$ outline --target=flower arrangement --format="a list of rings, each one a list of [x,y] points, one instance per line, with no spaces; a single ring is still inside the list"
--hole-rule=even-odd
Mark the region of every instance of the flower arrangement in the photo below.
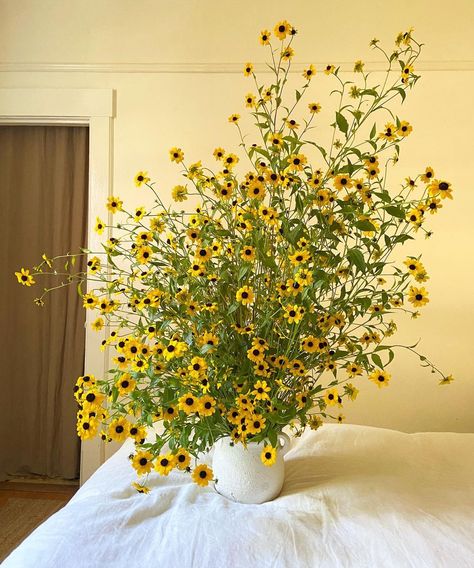
[[[265,86],[258,82],[252,63],[245,63],[244,72],[255,88],[243,98],[256,122],[258,141],[248,145],[240,127],[238,113],[228,119],[237,129],[248,172],[239,176],[240,157],[219,147],[214,150],[217,172],[198,162],[186,165],[182,149],[173,147],[169,159],[182,167],[183,183],[172,188],[172,198],[179,203],[197,197],[201,202],[193,212],[167,207],[147,172],[140,171],[134,179],[138,192],[145,188],[154,194],[154,207],[127,210],[119,197],[109,197],[106,207],[119,221],[110,226],[98,218],[95,231],[113,230],[100,252],[81,251],[88,256],[88,273],[72,271],[77,255],[67,254],[65,269],[59,268],[65,257],[46,257],[31,272],[22,268],[16,275],[20,283],[30,286],[36,277],[51,272],[63,279],[60,286],[78,283],[85,309],[97,312],[93,330],[110,330],[101,346],[114,349],[113,366],[106,377],[80,376],[74,392],[79,406],[77,432],[83,440],[100,435],[104,441],[134,438],[136,449],[130,461],[140,477],[155,469],[162,476],[176,468],[190,472],[194,481],[205,487],[213,477],[212,469],[197,458],[219,438],[230,435],[234,443],[262,442],[262,462],[269,467],[275,462],[278,434],[288,424],[297,436],[308,426],[316,430],[325,418],[343,422],[342,405],[358,396],[357,381],[364,375],[379,387],[386,387],[392,378],[387,369],[398,347],[410,350],[446,384],[452,380],[412,346],[392,345],[389,338],[397,331],[391,314],[401,311],[416,317],[430,299],[424,285],[429,277],[419,257],[411,253],[400,267],[391,260],[394,250],[420,233],[431,234],[424,226],[452,195],[451,183],[435,176],[431,167],[403,182],[397,191],[389,187],[387,169],[397,162],[401,144],[412,131],[412,125],[389,110],[391,101],[405,98],[419,78],[413,65],[422,51],[411,30],[398,36],[392,53],[387,53],[375,38],[370,44],[388,62],[383,84],[375,85],[361,60],[355,63],[353,80],[343,80],[339,69],[329,63],[323,70],[337,100],[329,148],[309,137],[322,106],[309,100],[298,119],[295,115],[317,70],[311,64],[304,70],[302,87],[284,98],[292,59],[295,28],[286,21],[260,33],[260,43],[268,48],[273,79]],[[147,431],[156,422],[162,422],[162,431],[147,439]],[[85,294],[80,287],[84,280],[98,284]],[[147,491],[142,476],[135,487]],[[35,301],[41,305],[49,288]]]

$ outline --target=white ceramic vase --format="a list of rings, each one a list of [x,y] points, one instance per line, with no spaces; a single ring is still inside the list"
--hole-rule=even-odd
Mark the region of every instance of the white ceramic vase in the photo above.
[[[260,459],[264,444],[249,441],[246,448],[241,443],[233,444],[230,437],[220,438],[215,444],[212,467],[214,475],[216,491],[230,500],[242,503],[253,504],[260,504],[271,500],[277,497],[281,491],[284,480],[284,456],[290,446],[290,438],[284,433],[278,434],[279,444],[275,463],[271,466],[265,466]]]

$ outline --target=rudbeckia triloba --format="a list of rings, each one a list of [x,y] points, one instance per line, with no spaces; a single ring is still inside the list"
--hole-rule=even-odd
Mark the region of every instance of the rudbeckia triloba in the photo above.
[[[36,283],[33,277],[28,269],[21,268],[20,272],[15,272],[15,276],[16,276],[19,283],[28,287]]]
[[[406,137],[407,136],[412,132],[413,128],[407,121],[401,121],[400,125],[397,130],[398,135],[402,137]]]
[[[254,67],[252,63],[249,62],[244,65],[244,75],[246,76],[250,76],[253,72]]]
[[[309,403],[307,402],[311,400],[307,392],[301,392],[296,394],[296,399],[299,410],[303,408]]]
[[[136,386],[136,381],[132,378],[130,374],[125,373],[117,380],[116,385],[118,389],[121,396],[125,396],[134,390]]]
[[[256,103],[256,97],[252,93],[248,93],[245,97],[245,106],[248,108],[254,108]]]
[[[176,464],[176,458],[170,453],[158,456],[155,463],[155,469],[159,474],[163,476],[167,476],[172,470]]]
[[[287,320],[289,324],[296,323],[300,322],[303,317],[305,311],[302,307],[295,305],[289,305],[284,307],[284,316]]]
[[[170,159],[172,162],[181,163],[184,159],[184,154],[183,152],[180,148],[174,147],[169,150]]]
[[[262,381],[258,380],[254,385],[254,390],[250,393],[254,396],[255,400],[265,400],[269,399],[269,395],[268,394],[271,390],[266,381]]]
[[[199,414],[202,416],[212,416],[215,411],[216,400],[212,397],[208,395],[204,395],[206,396],[201,397],[198,402],[199,406]]]
[[[203,487],[208,486],[209,482],[213,480],[213,474],[212,469],[205,464],[203,464],[198,466],[193,470],[192,474],[192,478],[195,483]]]
[[[310,81],[312,77],[316,74],[316,70],[314,66],[312,64],[308,67],[310,68],[305,69],[302,75],[303,75],[303,77],[309,81]]]
[[[175,340],[171,340],[164,350],[162,355],[168,360],[175,358],[180,357],[187,351],[188,347],[186,343]]]
[[[334,186],[339,190],[351,188],[353,186],[353,182],[351,178],[347,175],[342,174],[335,177],[333,181]]]
[[[308,262],[308,261],[311,257],[311,256],[308,250],[302,249],[303,250],[298,250],[294,253],[288,257],[290,261],[294,266],[298,266],[300,264]]]
[[[338,405],[339,394],[338,393],[337,389],[333,388],[326,391],[323,399],[327,406],[334,406]]]
[[[260,32],[260,36],[259,40],[261,45],[269,45],[270,41],[271,32],[265,29]]]
[[[316,114],[320,112],[322,107],[321,106],[319,103],[309,103],[308,106],[309,109],[312,114]]]
[[[183,411],[188,415],[197,412],[199,409],[199,402],[198,398],[193,395],[194,394],[188,392],[183,395],[179,398],[178,403],[179,409]]]
[[[421,175],[420,179],[425,183],[430,183],[434,178],[434,172],[433,168],[429,167],[428,166],[425,170],[424,174]]]
[[[252,303],[254,300],[254,294],[252,288],[248,286],[242,286],[236,293],[236,300],[244,305],[248,305]]]
[[[276,459],[276,449],[270,445],[266,445],[263,449],[261,453],[261,460],[264,466],[271,466],[275,463]]]
[[[368,378],[376,384],[379,388],[387,386],[391,378],[391,375],[385,371],[378,370],[371,373]]]
[[[108,433],[109,437],[116,441],[121,442],[125,440],[128,437],[129,433],[130,424],[125,418],[121,417],[111,422],[108,429]]]
[[[233,123],[237,123],[240,118],[240,115],[235,113],[231,115],[230,115],[228,119],[228,122]]]
[[[148,177],[147,172],[139,171],[136,175],[134,179],[135,185],[138,187],[145,183],[145,184],[149,182],[150,178]]]
[[[247,429],[248,433],[253,435],[257,434],[263,430],[265,426],[266,420],[263,416],[259,414],[255,414],[248,419],[247,423],[248,427]]]
[[[351,378],[353,377],[362,375],[362,371],[363,371],[361,366],[355,363],[348,363],[345,368],[347,372]]]
[[[279,22],[275,25],[274,30],[275,35],[279,40],[283,41],[286,37],[290,33],[292,28],[290,24],[285,20]]]
[[[94,229],[94,231],[98,233],[100,235],[102,234],[105,228],[105,225],[103,221],[98,217],[96,219],[96,223]]]
[[[187,189],[186,187],[181,185],[176,185],[172,190],[172,198],[177,202],[182,202],[186,200],[187,200]]]
[[[289,164],[289,168],[295,171],[299,171],[303,170],[304,165],[307,163],[307,157],[302,154],[293,154],[289,156],[288,160]]]
[[[255,259],[255,251],[254,247],[250,246],[245,246],[241,251],[240,255],[243,260],[250,261],[254,261]]]
[[[182,448],[179,448],[175,455],[175,459],[176,467],[181,470],[185,470],[189,465],[191,459],[189,454],[186,449]]]
[[[92,292],[91,293],[85,294],[82,296],[83,302],[83,307],[87,309],[91,309],[95,307],[98,304],[99,300]]]
[[[106,207],[110,212],[115,213],[118,211],[121,211],[123,206],[123,202],[117,197],[109,197],[107,201]]]
[[[316,337],[310,335],[306,337],[301,340],[301,346],[303,350],[309,353],[314,353],[319,351],[319,347],[317,338],[314,338]]]
[[[409,289],[409,294],[408,301],[413,304],[414,307],[421,307],[425,305],[429,302],[427,290],[424,287],[418,288],[411,286]]]
[[[397,130],[396,126],[392,123],[386,123],[384,131],[379,134],[379,138],[388,142],[394,141],[396,138],[396,134]]]
[[[271,144],[274,149],[280,150],[282,147],[284,142],[283,139],[282,135],[278,133],[270,133],[267,138],[267,141]]]
[[[429,192],[430,196],[438,196],[442,199],[448,198],[453,199],[452,195],[452,191],[451,184],[446,181],[433,180],[428,187]]]
[[[142,475],[147,474],[151,471],[153,465],[152,460],[153,460],[153,456],[150,452],[146,451],[141,451],[136,453],[132,459],[132,464],[135,470],[137,471],[138,475]]]
[[[335,69],[335,66],[330,64],[326,66],[324,70],[324,73],[327,75],[334,73]]]
[[[151,490],[147,487],[138,483],[139,482],[132,482],[132,486],[138,493],[143,494],[148,494],[150,491]]]
[[[293,119],[287,119],[286,122],[286,126],[291,130],[295,130],[299,128],[299,124]]]
[[[225,153],[225,152],[224,148],[220,147],[217,147],[213,152],[213,156],[214,156],[217,161],[218,159],[218,161],[222,159]]]
[[[291,59],[294,55],[294,49],[288,46],[284,49],[283,49],[281,53],[281,57],[282,59],[287,61]]]

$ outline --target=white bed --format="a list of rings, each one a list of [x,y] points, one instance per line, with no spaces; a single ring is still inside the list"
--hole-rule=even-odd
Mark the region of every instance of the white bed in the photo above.
[[[163,478],[153,474],[150,495],[139,495],[129,484],[136,478],[126,458],[133,447],[128,442],[85,483],[68,505],[36,529],[1,565],[5,568],[152,568],[267,568],[366,567],[373,568],[474,567],[474,434],[436,433],[406,434],[395,431],[352,425],[326,425],[316,432],[309,431],[295,442],[286,457],[286,480],[281,496],[272,502],[261,505],[243,505],[227,501],[210,487],[203,490],[190,482],[188,475],[177,472]]]

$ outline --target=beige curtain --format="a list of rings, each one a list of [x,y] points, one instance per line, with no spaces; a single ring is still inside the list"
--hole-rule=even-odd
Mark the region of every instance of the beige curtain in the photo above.
[[[33,474],[70,479],[78,477],[80,444],[75,432],[76,405],[72,395],[76,378],[83,373],[84,349],[84,311],[75,286],[59,290],[47,297],[43,309],[34,305],[33,299],[42,294],[42,288],[57,285],[59,280],[37,278],[37,285],[30,288],[18,285],[14,273],[21,267],[30,268],[39,262],[42,254],[55,255],[77,250],[86,243],[88,172],[88,127],[8,125],[0,127],[0,248],[0,358],[0,480],[8,475]]]

